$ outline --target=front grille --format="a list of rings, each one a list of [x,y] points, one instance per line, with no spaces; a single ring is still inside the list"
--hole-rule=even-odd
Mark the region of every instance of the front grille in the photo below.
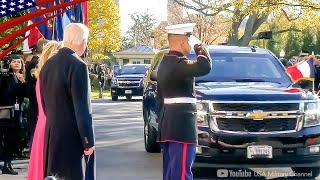
[[[139,83],[133,83],[129,82],[131,83],[119,83],[119,86],[124,87],[134,87],[139,86]]]
[[[297,120],[297,118],[291,118],[271,119],[267,119],[259,121],[251,120],[247,119],[231,118],[217,118],[217,124],[219,129],[222,130],[231,131],[252,132],[264,132],[281,131],[285,131],[294,130],[296,126]]]
[[[140,79],[118,79],[118,86],[121,87],[139,87],[140,83]]]
[[[255,110],[270,111],[290,111],[299,110],[299,103],[260,103],[218,103],[213,105],[215,111],[247,111],[251,112]]]

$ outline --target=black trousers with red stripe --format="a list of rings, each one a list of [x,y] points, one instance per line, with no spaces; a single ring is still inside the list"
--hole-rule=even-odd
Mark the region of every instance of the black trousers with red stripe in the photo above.
[[[163,152],[163,180],[192,180],[193,178],[191,168],[195,158],[196,152],[196,146],[195,144],[191,144],[175,142],[162,142],[161,145]]]

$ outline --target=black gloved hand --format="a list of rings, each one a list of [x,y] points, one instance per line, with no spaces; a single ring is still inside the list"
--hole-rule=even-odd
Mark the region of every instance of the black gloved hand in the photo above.
[[[195,45],[194,46],[194,50],[197,56],[202,55],[208,57],[210,57],[209,54],[203,44],[197,44]]]

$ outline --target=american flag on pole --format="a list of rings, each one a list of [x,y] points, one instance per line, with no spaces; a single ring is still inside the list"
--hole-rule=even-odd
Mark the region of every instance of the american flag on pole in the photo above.
[[[14,14],[24,10],[28,9],[37,5],[35,2],[35,0],[0,0],[0,18],[6,16],[11,15],[9,14]]]
[[[57,30],[55,25],[59,23],[62,19],[57,17],[60,17],[67,12],[69,17],[75,17],[71,22],[75,22],[84,23],[83,16],[87,14],[87,9],[83,7],[87,0],[0,0],[0,47],[3,51],[3,47],[11,42],[20,39],[18,38],[24,35],[29,37],[24,41],[28,46],[36,44],[36,42],[39,38],[43,37],[50,40],[51,39],[58,40],[54,34]],[[12,31],[12,28],[17,26],[18,24],[20,28],[18,30]],[[81,16],[73,15],[74,12],[79,12],[83,14]],[[0,52],[0,60],[4,55],[4,51]],[[2,33],[9,30],[11,29],[10,33]],[[18,13],[25,15],[20,16],[16,14],[20,14]],[[60,27],[60,32],[64,29]],[[27,47],[25,43],[23,47]],[[82,17],[81,19],[77,18],[78,17]],[[28,9],[28,12],[24,11]],[[3,34],[7,34],[4,37]],[[19,44],[13,44],[16,46]]]

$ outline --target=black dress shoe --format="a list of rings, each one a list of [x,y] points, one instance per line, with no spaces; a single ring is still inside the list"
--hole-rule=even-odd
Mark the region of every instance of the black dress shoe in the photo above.
[[[10,165],[9,165],[5,165],[2,169],[2,174],[19,175],[18,174],[18,172],[14,171],[10,163]]]

